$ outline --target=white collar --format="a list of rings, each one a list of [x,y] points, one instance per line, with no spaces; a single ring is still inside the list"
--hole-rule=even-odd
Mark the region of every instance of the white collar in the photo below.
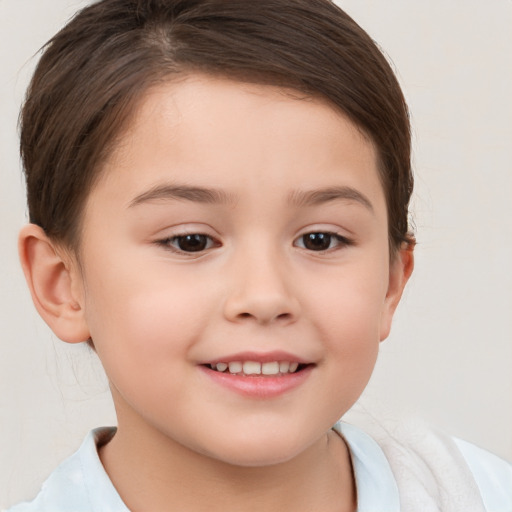
[[[350,452],[356,485],[357,499],[357,512],[400,512],[400,503],[398,487],[387,458],[376,441],[363,431],[355,426],[340,421],[332,428],[345,440]]]

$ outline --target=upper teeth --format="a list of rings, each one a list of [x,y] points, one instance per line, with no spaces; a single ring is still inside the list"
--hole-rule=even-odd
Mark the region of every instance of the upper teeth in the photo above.
[[[226,363],[222,362],[210,365],[211,369],[221,372],[229,371],[232,374],[257,375],[275,375],[280,374],[293,373],[298,369],[299,363],[286,361],[280,362],[276,361],[263,363],[252,361],[246,361],[244,362],[238,361]]]

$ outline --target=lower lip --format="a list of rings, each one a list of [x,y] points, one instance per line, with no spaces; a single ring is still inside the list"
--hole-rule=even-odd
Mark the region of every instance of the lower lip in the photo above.
[[[250,376],[236,375],[216,371],[204,366],[199,367],[207,376],[220,385],[246,397],[265,399],[277,397],[286,393],[296,388],[306,381],[310,375],[314,366],[310,365],[295,373],[273,376],[251,375]]]

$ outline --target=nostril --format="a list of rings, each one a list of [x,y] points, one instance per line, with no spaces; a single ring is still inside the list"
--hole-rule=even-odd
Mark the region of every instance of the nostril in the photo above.
[[[265,324],[275,322],[282,324],[293,322],[297,315],[298,309],[297,305],[291,300],[284,296],[267,294],[268,295],[261,295],[247,293],[241,296],[229,297],[225,304],[223,313],[229,321],[238,322],[249,322],[253,321],[260,324]]]
[[[276,315],[269,319],[271,320],[289,320],[293,316],[289,313],[281,313]],[[254,318],[258,318],[257,316],[247,312],[243,312],[238,314],[238,318],[243,319]]]

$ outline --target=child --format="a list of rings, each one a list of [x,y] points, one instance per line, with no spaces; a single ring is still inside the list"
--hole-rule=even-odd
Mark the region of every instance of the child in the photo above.
[[[324,511],[465,510],[511,510],[512,470],[508,464],[469,445],[423,430],[405,431],[396,439],[371,425],[372,436],[339,420],[357,400],[372,373],[380,341],[387,337],[394,312],[413,267],[414,238],[406,223],[412,184],[408,112],[392,70],[368,36],[342,11],[326,0],[197,1],[163,0],[103,0],[83,10],[50,42],[35,73],[23,110],[21,140],[31,222],[20,234],[20,256],[36,308],[58,337],[69,343],[88,342],[97,353],[108,375],[119,427],[94,430],[77,452],[53,473],[34,502],[13,507],[12,511],[169,510],[320,510]]]

